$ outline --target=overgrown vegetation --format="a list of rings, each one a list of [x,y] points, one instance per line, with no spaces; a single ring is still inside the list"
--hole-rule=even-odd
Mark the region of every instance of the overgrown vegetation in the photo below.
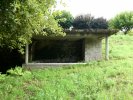
[[[7,47],[11,49],[18,49],[22,52],[23,52],[23,48],[27,43],[31,43],[31,39],[33,35],[39,34],[46,35],[52,34],[59,35],[63,35],[62,28],[59,27],[57,22],[54,18],[51,13],[52,13],[53,6],[56,5],[56,0],[0,0],[0,39],[0,47]]]
[[[5,74],[0,75],[0,99],[3,100],[15,100],[17,99],[22,100],[26,99],[39,100],[59,100],[63,99],[74,100],[132,100],[133,98],[133,54],[132,49],[133,51],[133,45],[129,45],[133,43],[133,36],[125,35],[127,36],[121,35],[115,35],[110,37],[110,60],[108,61],[103,60],[103,61],[92,62],[88,62],[88,64],[84,65],[80,65],[70,66],[63,68],[50,68],[34,70],[30,71],[22,70],[21,68],[17,68],[13,70],[8,71],[9,75],[3,75]],[[104,46],[103,48],[103,54],[104,52]],[[103,43],[104,45],[104,40]]]
[[[108,27],[108,21],[105,19],[101,17],[99,18],[95,18],[90,14],[86,14],[84,15],[80,15],[75,18],[73,22],[73,27],[77,29],[107,29]]]

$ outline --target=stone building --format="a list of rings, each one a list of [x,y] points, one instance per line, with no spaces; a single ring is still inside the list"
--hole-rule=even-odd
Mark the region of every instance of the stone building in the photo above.
[[[44,66],[45,65],[58,65],[63,64],[61,65],[68,64],[75,64],[81,62],[88,62],[94,60],[98,60],[102,59],[102,39],[106,38],[104,39],[106,40],[105,44],[106,46],[105,53],[105,58],[108,59],[109,52],[108,41],[108,37],[113,34],[114,34],[119,31],[117,30],[109,30],[105,29],[93,30],[94,29],[90,30],[84,29],[86,30],[65,30],[66,34],[66,36],[42,36],[40,35],[34,36],[32,40],[32,44],[26,46],[26,55],[25,62],[27,66],[40,65]]]

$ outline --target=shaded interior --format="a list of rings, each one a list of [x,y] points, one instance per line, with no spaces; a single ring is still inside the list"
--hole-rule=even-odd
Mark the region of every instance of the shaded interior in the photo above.
[[[60,63],[75,62],[79,62],[84,61],[84,41],[83,39],[75,40],[71,40],[65,39],[67,40],[33,40],[33,42],[30,46],[30,62],[45,63]]]

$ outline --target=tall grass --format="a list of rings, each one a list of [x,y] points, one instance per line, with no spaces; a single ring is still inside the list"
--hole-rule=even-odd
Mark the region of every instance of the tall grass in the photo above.
[[[63,68],[49,68],[45,69],[33,70],[30,72],[28,72],[24,70],[18,69],[13,71],[9,71],[9,75],[0,75],[0,100],[133,100],[133,44],[133,36],[126,35],[115,35],[110,37],[110,60],[108,61],[104,61],[106,60],[90,62],[88,64],[84,65],[78,65],[70,66]],[[104,45],[103,46],[103,55],[104,53]],[[22,74],[17,74],[18,72]],[[104,44],[104,40],[103,43]]]

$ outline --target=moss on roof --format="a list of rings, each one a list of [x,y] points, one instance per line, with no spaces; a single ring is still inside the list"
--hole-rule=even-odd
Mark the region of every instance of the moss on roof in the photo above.
[[[105,34],[111,35],[115,34],[120,30],[112,29],[73,29],[71,30],[65,30],[63,31],[67,34],[78,34],[76,33],[80,34],[78,33],[83,34],[90,34],[103,35],[107,35]]]

